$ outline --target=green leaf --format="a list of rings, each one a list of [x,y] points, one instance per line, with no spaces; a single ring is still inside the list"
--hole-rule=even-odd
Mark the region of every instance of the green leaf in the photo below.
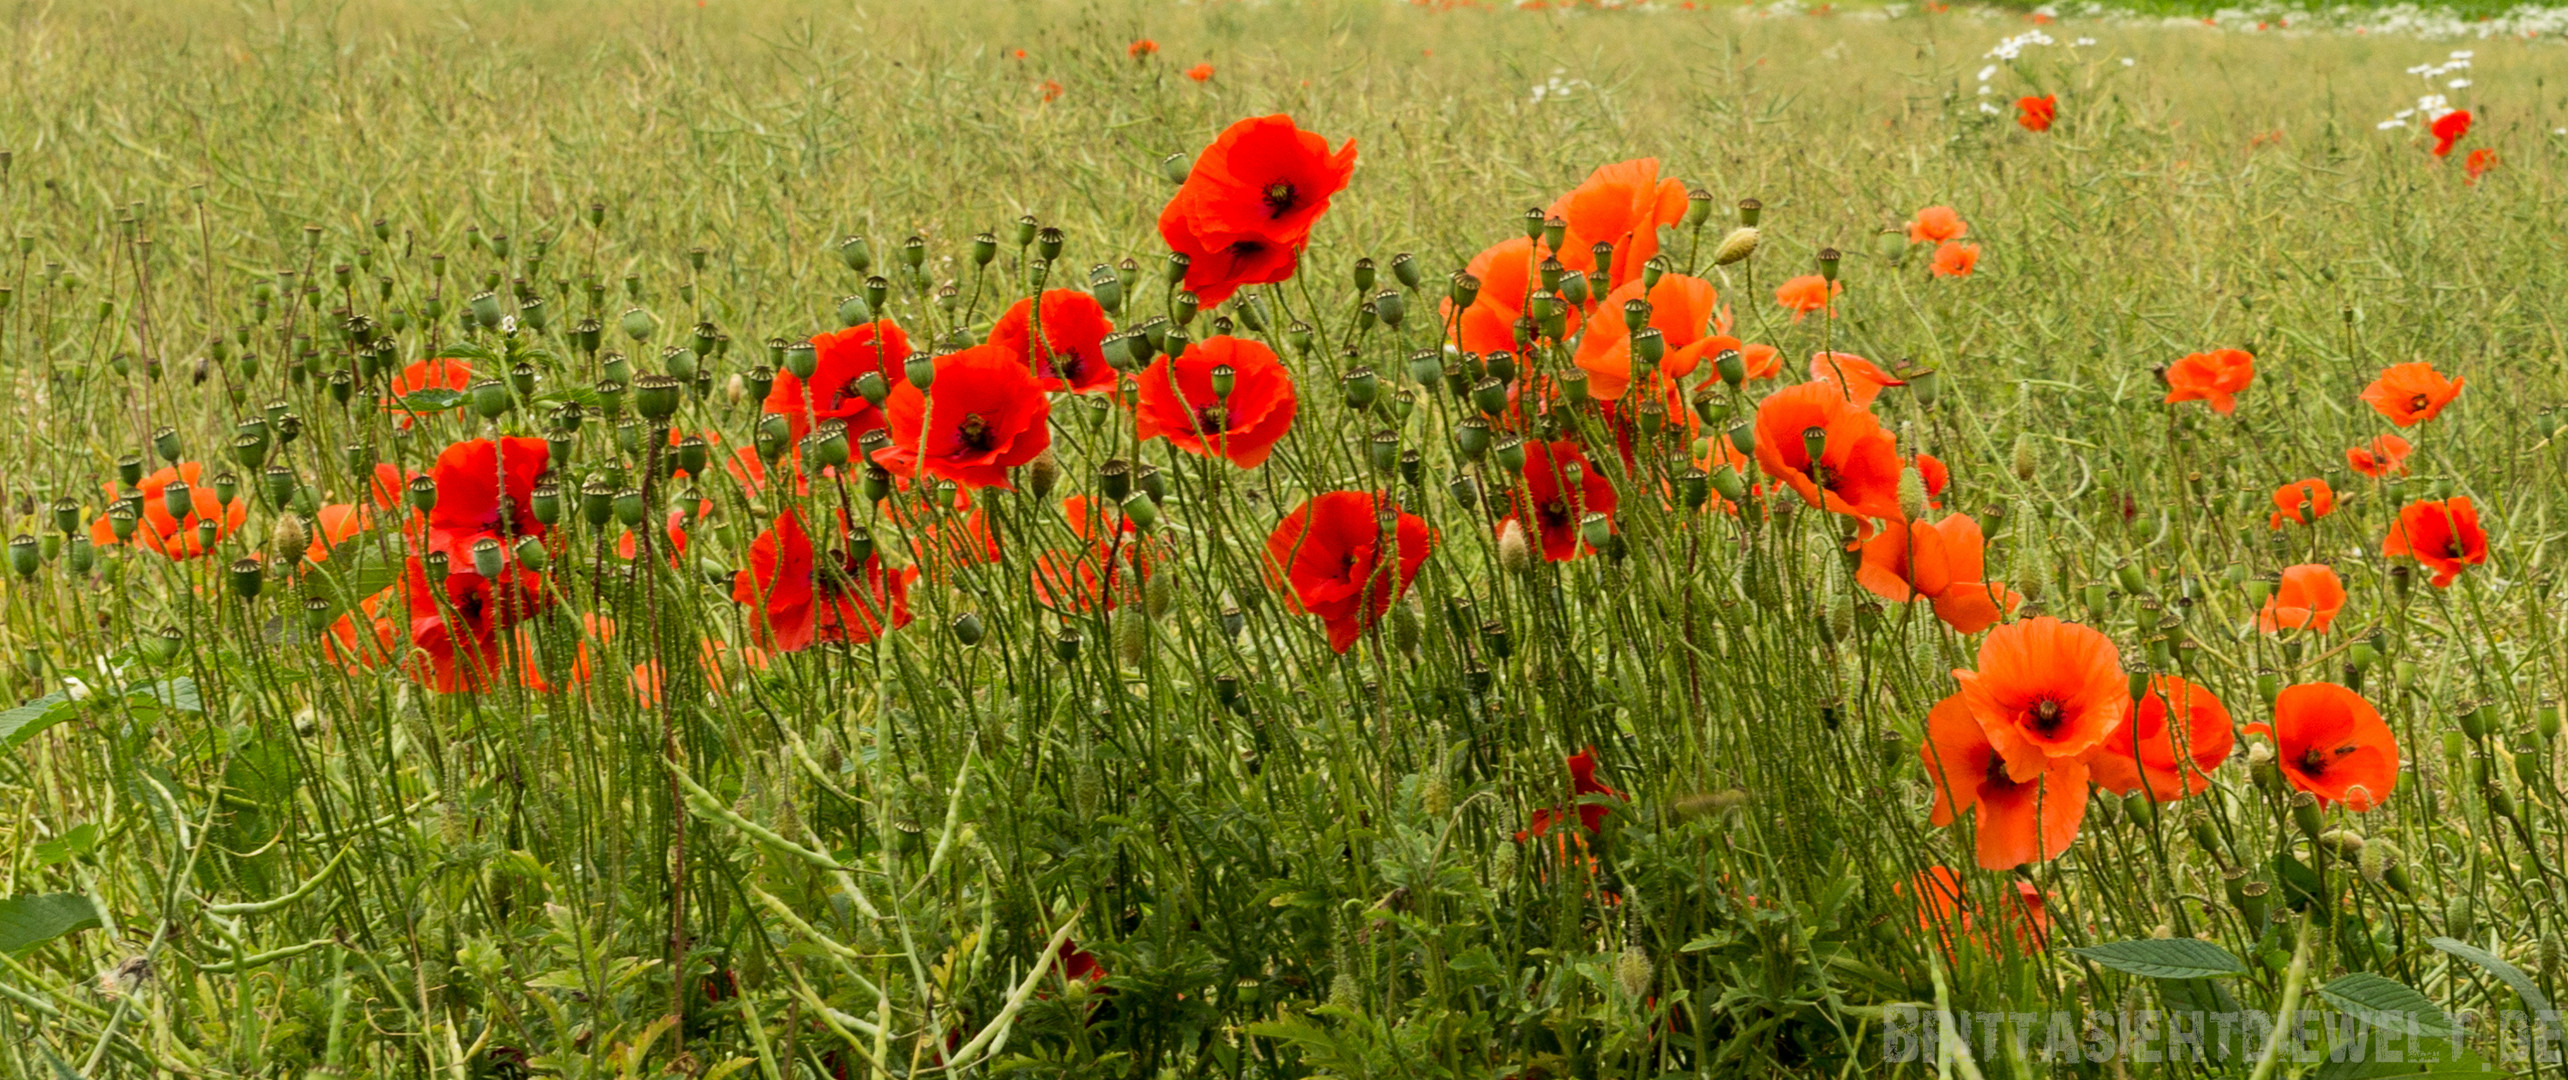
[[[434,387],[414,391],[398,399],[399,410],[421,413],[437,412],[456,407],[464,403],[466,396],[464,392],[445,388]]]
[[[81,825],[54,839],[35,844],[32,849],[40,866],[50,867],[93,850],[98,846],[101,830],[96,823]]]
[[[2193,938],[2127,940],[2076,948],[2072,952],[2113,970],[2160,979],[2194,979],[2242,974],[2246,970],[2242,962],[2218,945]]]
[[[2450,1019],[2433,1001],[2417,990],[2377,974],[2359,973],[2337,979],[2319,988],[2320,995],[2366,1022],[2378,1026],[2394,1017],[2413,1022],[2417,1031],[2429,1035],[2449,1036],[2453,1030]]]
[[[2427,940],[2434,948],[2477,965],[2495,976],[2518,994],[2528,1010],[2535,1013],[2548,1012],[2553,1007],[2539,987],[2521,971],[2500,957],[2463,942],[2447,937],[2435,937]]]
[[[44,943],[64,934],[100,925],[100,915],[94,903],[86,896],[72,892],[12,897],[0,901],[0,952],[16,953]]]
[[[13,750],[44,730],[69,717],[73,711],[70,698],[64,693],[56,692],[0,713],[0,751]]]
[[[2274,860],[2274,867],[2282,884],[2286,899],[2293,910],[2310,913],[2313,922],[2323,926],[2331,923],[2332,908],[2322,891],[2325,887],[2323,879],[2319,873],[2286,851],[2277,851]]]
[[[168,708],[191,713],[204,713],[204,708],[200,693],[192,679],[184,676],[154,683],[130,696],[147,697],[158,702]]]
[[[2333,1061],[2324,1065],[2311,1075],[2312,1080],[2424,1080],[2434,1078],[2492,1075],[2485,1063],[2474,1054],[2466,1050],[2448,1060],[2393,1062],[2365,1061]],[[2436,1049],[2418,1050],[2411,1048],[2410,1053],[2418,1055],[2436,1055]]]

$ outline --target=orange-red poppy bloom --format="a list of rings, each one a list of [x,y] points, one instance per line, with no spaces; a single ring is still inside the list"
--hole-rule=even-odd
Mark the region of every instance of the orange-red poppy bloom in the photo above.
[[[2169,389],[2165,402],[2170,404],[2198,400],[2205,401],[2215,411],[2224,415],[2233,413],[2236,406],[2235,397],[2249,386],[2255,375],[2253,355],[2243,350],[2226,348],[2189,354],[2166,368],[2164,377]]]
[[[1367,491],[1334,491],[1311,497],[1282,519],[1267,538],[1266,563],[1270,579],[1285,591],[1290,610],[1321,618],[1333,649],[1342,653],[1381,618],[1410,585],[1435,544],[1426,522]]]
[[[2472,150],[2464,162],[2465,185],[2474,185],[2486,173],[2495,167],[2498,161],[2498,155],[2491,149],[2483,147]]]
[[[514,559],[513,544],[519,537],[543,537],[549,529],[534,516],[532,490],[548,466],[549,448],[545,440],[532,437],[504,437],[498,440],[477,439],[454,443],[441,452],[429,474],[435,482],[438,498],[426,517],[426,550],[444,552],[456,568],[470,567],[474,543],[486,537],[498,540],[509,558]]]
[[[2129,713],[2128,688],[2113,641],[2095,629],[2045,616],[1997,627],[1980,645],[1977,671],[1955,670],[1964,701],[2017,782],[2028,782],[2057,760],[2079,757],[2119,729]]]
[[[1103,498],[1082,495],[1065,498],[1060,506],[1074,534],[1086,544],[1076,551],[1050,550],[1038,556],[1032,579],[1041,604],[1084,611],[1100,604],[1108,611],[1130,600],[1142,581],[1146,581],[1161,551],[1116,507]]]
[[[1670,273],[1646,290],[1650,314],[1647,326],[1659,330],[1665,347],[1656,369],[1671,379],[1680,379],[1692,374],[1718,343],[1735,340],[1708,334],[1718,313],[1718,294],[1710,283],[1698,278]],[[1623,317],[1624,305],[1643,298],[1644,287],[1637,277],[1610,292],[1597,309],[1601,316],[1591,320],[1576,352],[1574,362],[1589,373],[1589,393],[1601,400],[1621,399],[1631,383],[1631,331]]]
[[[1591,746],[1563,759],[1571,777],[1571,796],[1576,802],[1575,812],[1581,826],[1588,834],[1597,834],[1612,811],[1611,807],[1596,801],[1598,797],[1617,800],[1625,799],[1624,793],[1597,779],[1596,749]],[[1514,835],[1519,844],[1529,837],[1540,837],[1549,833],[1553,825],[1567,816],[1567,812],[1557,807],[1536,808],[1529,816],[1528,828]]]
[[[1615,488],[1572,440],[1552,442],[1530,441],[1524,444],[1523,485],[1515,495],[1516,507],[1499,525],[1502,530],[1507,522],[1518,522],[1533,529],[1546,560],[1558,562],[1575,558],[1582,550],[1592,550],[1581,536],[1584,514],[1606,514],[1609,523],[1618,503]]]
[[[334,550],[344,545],[373,524],[371,512],[362,504],[327,504],[318,510],[313,521],[312,536],[303,555],[310,562],[326,561]]]
[[[526,643],[510,632],[519,624],[550,605],[541,577],[518,566],[507,567],[495,581],[469,569],[470,562],[450,571],[440,585],[430,585],[422,558],[407,559],[405,591],[413,677],[438,693],[491,690],[510,669],[509,651],[517,651],[522,676],[528,685],[541,689],[543,682],[526,655]]]
[[[454,358],[430,358],[408,364],[390,379],[384,405],[385,410],[402,414],[400,424],[409,428],[415,416],[435,414],[462,406],[465,402],[463,393],[473,381],[473,369],[467,361]],[[437,391],[413,398],[420,391]]]
[[[1837,385],[1813,382],[1788,387],[1771,394],[1760,403],[1755,423],[1755,453],[1764,472],[1790,486],[1810,504],[1830,511],[1873,520],[1899,517],[1897,486],[1901,467],[1892,437],[1870,413],[1850,403]],[[1824,436],[1816,462],[1810,454],[1813,428]]]
[[[1189,79],[1200,83],[1207,82],[1213,78],[1215,71],[1214,66],[1209,63],[1199,63],[1189,68],[1186,74]]]
[[[1921,209],[1907,224],[1908,241],[1913,244],[1937,244],[1958,239],[1968,234],[1969,228],[1955,209],[1949,206],[1937,205]]]
[[[1008,470],[1032,461],[1050,446],[1050,403],[1032,372],[1004,348],[985,344],[938,357],[928,392],[904,382],[893,388],[883,407],[894,442],[874,453],[874,460],[897,476],[910,477],[923,467],[927,475],[952,480],[964,487],[1008,486]]]
[[[1775,295],[1778,304],[1793,312],[1793,320],[1798,323],[1812,311],[1832,310],[1834,299],[1845,291],[1843,282],[1830,282],[1818,274],[1793,277],[1777,288]]]
[[[778,371],[764,403],[764,413],[787,416],[792,439],[803,439],[821,419],[843,420],[850,442],[868,431],[885,426],[885,420],[876,405],[859,392],[860,380],[869,373],[882,376],[886,390],[904,381],[903,367],[911,348],[902,329],[887,319],[814,335],[815,369],[808,386],[790,371]]]
[[[2459,140],[2466,135],[2472,125],[2473,115],[2465,110],[2453,110],[2436,119],[2431,125],[2430,132],[2437,142],[2432,151],[2437,157],[2444,157],[2450,154]]]
[[[2018,99],[2018,124],[2029,131],[2044,132],[2050,128],[2056,116],[2057,106],[2056,95],[2046,95],[2039,97],[2026,96]]]
[[[2153,801],[2170,801],[2201,792],[2209,786],[2209,773],[2228,757],[2235,744],[2235,724],[2225,707],[2210,691],[2179,677],[2162,675],[2150,677],[2145,695],[2133,711],[2131,721],[2096,745],[2086,758],[2093,781],[2100,787],[2125,795],[2145,788]]]
[[[2404,474],[2408,471],[2405,461],[2412,449],[2409,441],[2392,433],[2377,436],[2365,447],[2350,448],[2345,452],[2349,467],[2364,475],[2375,478],[2382,478],[2393,472]]]
[[[759,645],[779,651],[801,651],[816,642],[867,643],[910,622],[906,590],[918,574],[915,566],[886,571],[878,555],[869,552],[860,564],[850,548],[840,547],[823,555],[817,553],[797,514],[787,510],[751,542],[748,568],[735,574],[732,599],[746,606]]]
[[[1906,386],[1906,381],[1899,379],[1872,362],[1855,354],[1839,352],[1819,352],[1812,355],[1809,362],[1809,373],[1812,380],[1836,387],[1857,408],[1869,408],[1884,388]]]
[[[325,658],[352,674],[382,664],[400,655],[396,645],[402,622],[382,610],[385,601],[391,598],[394,588],[388,587],[360,601],[356,610],[338,616],[321,642]],[[364,621],[366,632],[360,630],[359,619]]]
[[[2269,515],[2269,529],[2281,529],[2286,522],[2306,525],[2330,514],[2334,508],[2333,488],[2323,479],[2314,477],[2277,487],[2270,500],[2277,509]]]
[[[1988,628],[2017,607],[2023,598],[2000,583],[1985,582],[1984,537],[1974,518],[1957,513],[1937,523],[1891,519],[1863,546],[1856,580],[1867,589],[1888,600],[1904,602],[1922,597],[1930,600],[1938,617],[1959,633],[1974,634]]]
[[[1351,178],[1357,151],[1352,138],[1332,153],[1324,136],[1299,129],[1288,114],[1243,119],[1231,125],[1195,160],[1189,175],[1158,218],[1161,236],[1171,249],[1189,260],[1183,283],[1206,305],[1220,303],[1242,285],[1278,282],[1291,278],[1313,225]]]
[[[1933,455],[1922,452],[1915,454],[1911,464],[1918,471],[1928,499],[1928,506],[1932,509],[1942,509],[1941,495],[1949,485],[1949,469],[1941,460]]]
[[[2408,427],[2434,418],[2461,393],[2465,379],[2446,379],[2428,363],[2410,362],[2388,366],[2362,393],[2362,399],[2398,427]]]
[[[1067,289],[1052,289],[1043,293],[1039,318],[1043,341],[1032,341],[1029,324],[1035,314],[1031,300],[1020,299],[999,318],[992,328],[989,343],[1010,351],[1031,369],[1044,389],[1090,393],[1113,389],[1117,374],[1104,358],[1102,341],[1114,328],[1098,301],[1088,293]]]
[[[1935,276],[1959,278],[1973,275],[1981,250],[1978,244],[1947,241],[1938,245],[1933,253],[1930,269]]]
[[[2019,772],[2008,765],[1960,693],[1943,699],[1929,714],[1927,740],[1919,752],[1937,793],[1930,820],[1935,826],[1950,826],[1963,811],[1974,812],[1977,822],[1976,861],[1983,869],[2002,870],[2059,857],[2075,841],[2087,806],[2088,768],[2077,756],[2040,757],[2032,770]]]
[[[1139,59],[1154,55],[1160,50],[1154,39],[1142,38],[1135,40],[1127,45],[1127,54],[1130,58]]]
[[[2257,618],[2258,630],[2271,634],[2287,629],[2301,629],[2318,632],[2325,632],[2346,604],[2347,594],[2337,574],[2325,564],[2302,564],[2286,568],[2282,573],[2276,590],[2268,596]]]
[[[1594,245],[1611,244],[1610,284],[1617,287],[1640,276],[1641,267],[1658,253],[1658,228],[1679,224],[1688,206],[1684,185],[1674,178],[1660,179],[1658,159],[1642,158],[1606,165],[1594,170],[1585,181],[1553,202],[1547,211],[1567,224],[1559,259],[1568,270],[1584,274],[1596,269]]]
[[[1138,377],[1139,393],[1135,409],[1136,437],[1142,440],[1165,436],[1176,448],[1202,456],[1224,458],[1245,469],[1260,466],[1291,427],[1297,411],[1297,396],[1290,372],[1267,346],[1251,339],[1220,336],[1189,344],[1176,359],[1161,355]],[[1228,396],[1215,392],[1215,371],[1225,366],[1232,372]]]
[[[1534,341],[1519,336],[1517,322],[1522,318],[1534,279],[1532,267],[1551,255],[1538,241],[1520,236],[1496,244],[1474,256],[1465,271],[1482,283],[1473,302],[1456,316],[1450,299],[1441,302],[1441,310],[1453,327],[1451,341],[1467,352],[1485,353],[1505,350],[1520,353],[1533,349]],[[1554,291],[1552,303],[1566,314],[1564,333],[1575,333],[1582,322],[1580,312]]]
[[[1773,346],[1759,343],[1748,343],[1726,333],[1717,333],[1704,341],[1700,356],[1707,360],[1717,359],[1724,350],[1740,352],[1744,381],[1777,377],[1781,373],[1780,350]]]
[[[1977,928],[1977,912],[1967,899],[1959,876],[1948,867],[1937,865],[1918,873],[1897,889],[1916,898],[1919,929],[1935,933],[1948,957],[1960,939],[1984,948],[1991,944]],[[2001,886],[2007,899],[2001,902],[2007,945],[2029,952],[2039,952],[2047,946],[2048,921],[2045,900],[2039,888],[2029,881],[2015,880]]]
[[[210,522],[215,526],[214,540],[218,542],[246,523],[248,500],[236,496],[229,504],[223,503],[213,487],[202,482],[202,462],[185,462],[161,468],[141,479],[137,489],[141,512],[131,542],[180,562],[205,555],[211,550],[199,537],[199,523]],[[165,491],[172,482],[183,482],[188,488],[187,514],[174,518],[167,508]],[[90,532],[93,544],[100,547],[118,544],[109,515],[103,514],[93,521]],[[111,483],[104,488],[110,503],[121,498],[117,486]]]
[[[2433,585],[2447,588],[2465,567],[2483,564],[2487,557],[2487,539],[2471,499],[2462,495],[2445,500],[2415,501],[2402,509],[2383,545],[2383,555],[2390,558],[2413,557],[2419,564],[2434,571]]]
[[[2325,803],[2339,803],[2360,812],[2379,805],[2395,790],[2400,753],[2395,735],[2372,704],[2348,688],[2330,683],[2307,683],[2284,688],[2275,700],[2273,722],[2247,725],[2246,732],[2272,738],[2281,772],[2296,789],[2312,794]]]

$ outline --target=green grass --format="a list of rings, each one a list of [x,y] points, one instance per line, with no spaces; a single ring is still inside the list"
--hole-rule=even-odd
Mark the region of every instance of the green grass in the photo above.
[[[2481,1015],[2519,1007],[2509,984],[2426,944],[2449,936],[2501,957],[2556,1001],[2567,855],[2557,761],[2559,408],[2568,385],[2567,137],[2555,42],[2239,34],[2070,18],[1992,79],[1990,101],[2057,93],[2062,121],[2038,137],[1978,110],[1978,72],[2023,19],[1437,10],[1396,4],[608,3],[229,5],[187,2],[14,8],[0,32],[0,231],[20,238],[0,319],[0,511],[40,558],[1,595],[11,711],[0,727],[0,1069],[10,1075],[911,1075],[987,1032],[974,1072],[1095,1077],[1869,1075],[1892,1008],[2106,1014],[2193,993],[2069,951],[2102,942],[2200,935],[2246,963],[2217,987],[2252,1007],[2333,1002],[2370,972]],[[812,649],[752,672],[728,574],[787,496],[708,477],[648,482],[653,507],[712,504],[675,569],[627,572],[608,528],[570,527],[540,648],[558,683],[592,613],[583,690],[434,694],[400,671],[328,662],[307,619],[390,582],[398,530],[237,599],[226,568],[272,544],[283,512],[227,453],[238,423],[280,401],[302,434],[274,451],[311,507],[364,497],[343,447],[422,469],[453,439],[546,432],[551,404],[593,391],[602,367],[568,332],[588,316],[647,373],[700,322],[731,342],[674,424],[752,446],[758,408],[727,389],[863,288],[836,244],[863,233],[883,274],[912,234],[929,253],[919,280],[896,274],[886,311],[916,336],[979,330],[1025,286],[1020,214],[1067,235],[1053,284],[1133,258],[1132,317],[1160,314],[1162,165],[1242,117],[1280,111],[1361,153],[1292,283],[1264,300],[1356,353],[1289,348],[1303,413],[1275,461],[1250,474],[1117,436],[1062,399],[1057,488],[975,494],[1006,553],[918,584],[913,622],[876,645]],[[1944,503],[1988,528],[1990,576],[2217,692],[2241,724],[2267,719],[2259,682],[2356,681],[2396,730],[2408,764],[2385,806],[2324,821],[2405,852],[2399,876],[2326,853],[2240,759],[2215,770],[2213,791],[2139,816],[2100,798],[2066,857],[2010,873],[1975,870],[1968,830],[1930,828],[1920,735],[1978,644],[1855,586],[1828,515],[1686,513],[1662,454],[1612,472],[1625,555],[1508,569],[1486,510],[1454,499],[1449,482],[1508,483],[1455,448],[1463,400],[1398,376],[1428,347],[1445,278],[1601,164],[1647,155],[1715,199],[1712,221],[1668,244],[1797,375],[1823,345],[1942,372],[1937,400],[1894,390],[1873,411],[1953,471]],[[1405,613],[1342,657],[1256,570],[1269,527],[1310,492],[1385,487],[1439,535]],[[326,378],[353,363],[333,308],[390,325],[402,361],[454,351],[468,296],[523,276],[549,318],[468,348],[526,358],[542,395],[487,423],[463,413],[403,427]],[[1146,601],[1107,613],[1044,611],[1026,586],[1039,553],[1076,546],[1054,501],[1099,489],[1108,456],[1162,469],[1167,558]],[[255,506],[209,560],[101,548],[85,573],[53,517],[62,499],[84,536],[118,470],[162,428]],[[2388,429],[2356,396],[2383,365],[2420,360],[2468,380],[2394,488],[2351,473],[2342,452]],[[2379,546],[2400,504],[2449,490],[2483,508],[2491,555],[2450,590],[2396,585]],[[1936,944],[1904,883],[1935,864],[1957,868],[1986,927],[2019,880],[2047,895],[2050,949]],[[2478,183],[2381,121],[2433,87],[2404,70],[2472,48],[2470,141],[2499,160]],[[2335,630],[2308,643],[2254,633],[2252,583],[2311,560],[2333,564],[2352,597]],[[1562,758],[1592,744],[1624,803],[1582,860],[1512,836],[1571,795]],[[2259,373],[2234,418],[2163,405],[2154,367],[2229,345],[2254,349]],[[1879,235],[1933,204],[1957,207],[1985,253],[1973,278],[1938,280]],[[570,479],[640,489],[657,432],[590,420]],[[1402,326],[1357,333],[1356,260],[1423,266]],[[1791,322],[1770,295],[1826,246],[1845,251],[1839,317]],[[2340,500],[2315,529],[2268,530],[2273,488],[2317,475]],[[1754,259],[1710,270],[1708,249],[1744,197],[1766,207]],[[1062,931],[1112,973],[1101,987],[1027,977]],[[1406,418],[1349,408],[1339,382],[1357,364],[1413,394]],[[888,560],[911,564],[920,521],[852,503]],[[1364,447],[1384,428],[1422,456],[1417,482],[1373,470]],[[2039,1076],[2039,1061],[1972,1048],[1983,1075]],[[625,673],[657,663],[665,700],[639,700]],[[695,661],[704,638],[724,645],[718,690]],[[987,272],[968,258],[981,230],[1002,238]],[[1566,430],[1601,447],[1601,418],[1579,411]],[[2178,1075],[2131,1061],[2083,1075]]]

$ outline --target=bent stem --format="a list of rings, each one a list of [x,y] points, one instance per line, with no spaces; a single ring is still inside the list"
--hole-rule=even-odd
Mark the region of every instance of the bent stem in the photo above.
[[[2293,1020],[2307,979],[2311,937],[2309,933],[2310,917],[2305,911],[2298,923],[2293,957],[2287,970],[2285,982],[2274,1023],[2258,1062],[2248,1080],[2268,1080],[2280,1058],[2280,1047]]]

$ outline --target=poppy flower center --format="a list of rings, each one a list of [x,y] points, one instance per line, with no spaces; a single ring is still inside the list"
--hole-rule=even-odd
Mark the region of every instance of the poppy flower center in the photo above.
[[[2430,404],[2430,398],[2425,393],[2413,394],[2408,403],[2409,407],[2412,411],[2424,411]]]
[[[2058,702],[2046,699],[2035,704],[2032,710],[2035,730],[2045,735],[2053,734],[2061,725],[2065,719],[2065,711]]]
[[[1262,201],[1267,207],[1272,218],[1280,218],[1293,209],[1296,198],[1296,191],[1289,182],[1277,181],[1266,186],[1262,193]]]
[[[994,433],[989,423],[980,413],[967,414],[957,429],[957,439],[963,446],[976,451],[989,451],[994,441]]]
[[[1197,411],[1196,424],[1198,435],[1208,435],[1225,433],[1230,414],[1225,405],[1215,404],[1202,407]]]

